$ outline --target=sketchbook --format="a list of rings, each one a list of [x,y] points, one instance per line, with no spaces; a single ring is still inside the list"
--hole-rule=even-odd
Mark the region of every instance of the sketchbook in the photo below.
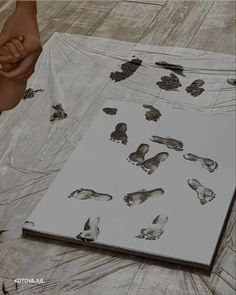
[[[228,211],[233,199],[235,184],[235,142],[234,119],[214,116],[197,111],[175,110],[161,106],[126,102],[115,100],[109,100],[97,111],[98,115],[36,208],[23,226],[23,233],[40,235],[117,251],[209,269],[211,265]],[[119,74],[114,73],[112,79],[119,79]]]

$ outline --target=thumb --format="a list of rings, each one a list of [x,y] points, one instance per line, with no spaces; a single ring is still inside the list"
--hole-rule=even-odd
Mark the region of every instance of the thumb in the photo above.
[[[0,34],[0,46],[5,45],[11,38],[9,35],[3,32],[1,33]]]

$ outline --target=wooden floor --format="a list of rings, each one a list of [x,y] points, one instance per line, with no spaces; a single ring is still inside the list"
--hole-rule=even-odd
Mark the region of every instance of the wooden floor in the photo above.
[[[225,295],[234,295],[236,290],[235,258],[236,254],[235,225],[235,206],[232,210],[217,257],[215,265],[211,273],[203,273],[199,271],[114,253],[69,245],[65,243],[54,242],[41,239],[23,239],[21,235],[21,228],[25,220],[42,196],[59,169],[55,169],[36,178],[32,169],[30,174],[25,170],[6,164],[6,159],[12,151],[17,150],[16,137],[21,136],[22,141],[27,140],[27,134],[18,134],[19,130],[17,126],[19,118],[16,116],[12,122],[12,126],[8,127],[6,132],[1,127],[5,118],[0,116],[0,284],[4,283],[6,290],[11,294],[36,294],[121,295],[206,295],[210,294]],[[235,54],[235,1],[185,1],[163,0],[91,1],[45,1],[38,1],[39,23],[42,39],[45,43],[55,31],[104,37],[132,42],[202,49],[222,53]],[[44,277],[45,284],[41,285],[26,287],[21,292],[21,285],[17,291],[11,279],[20,277],[25,278],[31,277],[38,278]],[[13,9],[15,1],[0,1],[0,31],[7,16]],[[27,151],[21,151],[18,158],[27,159]],[[47,152],[44,143],[39,151],[43,154]],[[56,160],[63,162],[63,155]],[[25,122],[32,119],[29,115]],[[23,179],[26,173],[28,178]]]

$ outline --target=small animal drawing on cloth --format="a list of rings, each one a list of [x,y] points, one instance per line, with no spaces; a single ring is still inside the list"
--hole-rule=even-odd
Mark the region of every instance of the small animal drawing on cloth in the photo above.
[[[100,219],[99,217],[93,218],[89,217],[84,226],[84,230],[75,237],[83,241],[94,241],[97,239],[100,232],[98,225],[99,225]]]
[[[160,152],[162,153],[159,153],[155,156],[151,158],[146,160],[140,165],[143,170],[149,175],[153,174],[158,167],[159,167],[160,163],[164,161],[168,158],[169,154],[170,153],[164,152]]]
[[[203,80],[199,79],[191,83],[191,85],[186,88],[186,92],[190,94],[194,97],[196,97],[202,94],[205,90],[205,89],[200,87],[206,83]]]
[[[156,121],[154,122],[158,121],[158,120],[161,116],[161,114],[159,110],[154,107],[150,105],[146,105],[146,104],[142,106],[147,109],[149,110],[146,111],[145,118],[146,116],[146,120],[151,121]]]
[[[210,172],[214,172],[217,168],[218,167],[218,163],[215,161],[209,158],[206,158],[202,157],[189,153],[185,154],[183,156],[186,160],[195,161],[200,163],[201,167],[206,169]]]
[[[170,63],[164,61],[160,61],[155,63],[156,65],[165,69],[170,70],[175,73],[184,77],[185,77],[184,72],[183,74],[184,69],[183,66],[174,64],[170,64]]]
[[[116,115],[118,110],[116,108],[112,108],[106,107],[108,108],[103,108],[103,112],[104,112],[109,115]]]
[[[149,139],[155,143],[164,144],[167,148],[176,150],[177,151],[183,151],[183,142],[179,141],[179,140],[168,137],[164,138],[159,136],[151,136],[153,137]]]
[[[34,90],[31,88],[30,88],[26,90],[24,94],[23,99],[24,100],[31,98],[33,98],[35,94],[39,92],[43,92],[44,90],[42,89]]]
[[[182,85],[179,80],[179,79],[175,74],[171,73],[170,76],[163,76],[161,77],[161,81],[156,82],[156,83],[159,87],[160,88],[167,91],[173,90],[177,90],[178,88],[182,86]]]
[[[201,204],[203,205],[207,203],[208,202],[212,201],[215,197],[216,196],[214,192],[209,188],[208,188],[201,184],[198,180],[194,179],[188,179],[188,181],[187,182],[191,189],[192,188],[197,194],[197,196],[200,201]]]
[[[89,200],[104,201],[108,201],[112,200],[112,196],[108,194],[100,193],[97,192],[91,189],[85,189],[81,188],[81,189],[76,190],[71,193],[68,197],[69,198],[73,198],[81,200]]]
[[[52,122],[57,120],[61,120],[67,118],[68,116],[65,112],[61,104],[59,103],[60,104],[52,105],[52,108],[56,111],[51,115],[50,120]]]
[[[227,83],[232,85],[235,86],[236,86],[236,79],[230,78],[228,80],[227,78]]]
[[[134,74],[141,65],[142,64],[142,60],[136,58],[121,65],[121,70],[123,71],[119,72],[120,71],[113,72],[110,74],[110,78],[116,82],[118,82],[124,80]]]
[[[149,145],[147,144],[140,144],[136,151],[131,153],[128,158],[127,160],[131,163],[138,166],[142,164],[144,162],[145,158],[145,156],[149,150]]]
[[[158,215],[152,222],[152,224],[150,227],[141,229],[140,234],[134,237],[148,240],[156,240],[160,238],[160,237],[164,232],[164,230],[163,229],[168,220],[168,217],[163,217],[162,215]]]
[[[152,198],[159,197],[163,195],[164,194],[164,190],[161,188],[158,188],[150,190],[145,190],[145,189],[131,193],[128,193],[124,198],[124,200],[129,207],[131,207],[135,205],[139,205],[146,201],[147,199]]]
[[[128,137],[126,133],[127,129],[127,124],[123,123],[118,123],[115,128],[115,131],[112,132],[110,138],[110,140],[115,141],[113,142],[121,143],[125,145],[126,145],[128,141]]]

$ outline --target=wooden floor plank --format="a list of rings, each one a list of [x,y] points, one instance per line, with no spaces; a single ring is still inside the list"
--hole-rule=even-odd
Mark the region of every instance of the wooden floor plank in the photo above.
[[[150,24],[160,10],[162,6],[152,5],[147,5],[140,3],[124,2],[120,2],[110,13],[106,18],[102,24],[96,29],[93,35],[101,37],[111,38],[121,40],[133,42],[137,42],[143,33]]]
[[[214,1],[175,1],[169,0],[163,7],[160,12],[155,19],[150,27],[145,32],[140,40],[141,43],[148,43],[160,45],[169,46],[186,47],[189,43],[208,13]]]
[[[190,47],[194,48],[210,50],[211,51],[222,52],[231,54],[235,54],[236,35],[235,31],[236,23],[236,1],[216,1],[197,32],[190,44]]]
[[[159,5],[165,5],[163,4],[167,1],[165,0],[123,0],[123,2],[129,2],[140,3],[144,4]]]
[[[115,5],[116,5],[117,1],[108,1],[104,0],[98,1],[91,1],[73,1],[59,14],[53,19],[41,33],[42,40],[44,42],[50,38],[53,32],[65,32],[75,34],[81,34],[88,35],[92,33],[96,28],[106,17]]]

